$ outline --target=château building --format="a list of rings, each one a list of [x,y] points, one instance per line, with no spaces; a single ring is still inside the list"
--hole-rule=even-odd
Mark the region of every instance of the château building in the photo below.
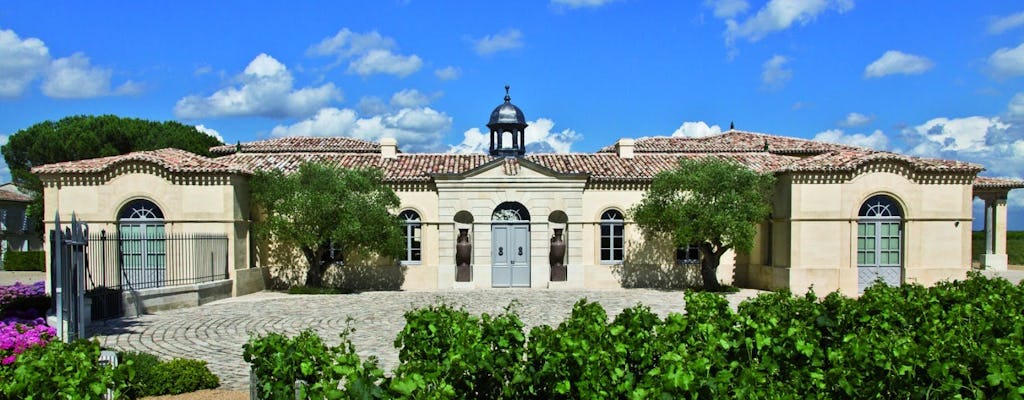
[[[726,254],[719,272],[720,281],[750,288],[837,291],[853,296],[877,279],[893,284],[909,282],[931,285],[942,280],[963,278],[971,265],[972,200],[977,197],[985,200],[987,240],[983,264],[996,269],[1006,268],[1006,200],[1009,190],[1024,187],[1021,181],[979,177],[982,165],[952,160],[921,158],[864,148],[731,129],[715,136],[696,138],[667,137],[623,138],[593,153],[533,154],[526,151],[524,113],[506,96],[489,117],[489,154],[427,154],[403,152],[395,139],[384,138],[379,143],[342,137],[287,137],[214,147],[212,159],[172,148],[33,167],[43,182],[47,230],[53,228],[56,213],[65,222],[73,216],[88,223],[91,233],[121,238],[104,249],[103,273],[126,281],[156,279],[153,290],[163,290],[210,270],[223,295],[242,295],[273,283],[302,282],[302,260],[279,250],[276,243],[259,243],[252,235],[253,208],[247,183],[255,171],[276,169],[291,172],[304,162],[322,162],[344,167],[380,169],[402,202],[395,212],[405,221],[407,250],[401,259],[363,270],[360,279],[382,278],[405,290],[483,289],[496,287],[553,288],[675,287],[699,283],[694,250],[646,240],[627,211],[640,201],[655,174],[675,167],[680,159],[721,157],[776,176],[771,217],[757,225],[756,247],[750,253]],[[163,237],[174,234],[223,237],[216,251],[176,250]],[[552,270],[550,252],[564,243],[563,270]],[[191,283],[198,292],[211,283]],[[172,261],[174,257],[195,259],[188,262]]]

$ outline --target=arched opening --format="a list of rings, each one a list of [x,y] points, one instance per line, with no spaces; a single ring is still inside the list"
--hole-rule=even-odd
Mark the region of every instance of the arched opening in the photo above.
[[[609,209],[602,213],[600,223],[600,261],[604,264],[612,264],[621,263],[624,258],[624,216],[619,210],[613,209]]]
[[[468,282],[472,281],[472,272],[473,246],[471,237],[475,236],[473,229],[474,218],[472,214],[464,209],[456,213],[453,218],[458,232],[455,245],[456,279],[457,282]]]
[[[903,211],[895,199],[886,195],[874,195],[863,203],[858,213],[857,238],[858,292],[862,292],[869,286],[878,281],[895,286],[902,283],[902,223]]]
[[[404,210],[399,215],[399,219],[403,222],[404,226],[405,252],[401,260],[401,264],[420,264],[422,259],[422,223],[419,214],[413,210]]]
[[[166,253],[164,215],[157,205],[147,199],[137,199],[129,202],[121,208],[118,214],[118,224],[120,257],[122,270],[132,288],[137,289],[163,286],[166,276]]]
[[[492,213],[491,233],[492,237],[492,287],[530,287],[530,228],[529,224],[530,216],[529,212],[520,202],[505,202],[498,205]]]

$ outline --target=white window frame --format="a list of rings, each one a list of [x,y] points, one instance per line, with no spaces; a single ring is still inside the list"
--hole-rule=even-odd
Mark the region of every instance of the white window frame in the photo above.
[[[404,224],[403,234],[405,242],[405,252],[400,261],[401,265],[418,265],[422,264],[423,239],[422,236],[422,221],[419,213],[410,209],[402,211],[399,215]],[[414,251],[418,251],[418,258],[414,259]],[[418,248],[414,249],[413,244],[418,241]]]
[[[624,216],[621,211],[614,209],[608,209],[602,213],[600,222],[598,235],[599,239],[598,245],[600,264],[607,265],[621,264],[624,259],[625,250],[624,229]],[[617,238],[619,241],[619,246],[614,245]],[[604,245],[606,237],[608,246]],[[616,250],[620,255],[616,258]],[[608,233],[604,234],[607,226]],[[605,252],[607,249],[607,258]],[[618,234],[615,233],[618,229]]]

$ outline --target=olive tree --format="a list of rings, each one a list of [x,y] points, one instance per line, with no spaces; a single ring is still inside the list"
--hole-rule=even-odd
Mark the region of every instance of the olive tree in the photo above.
[[[354,252],[397,258],[404,249],[402,222],[389,211],[399,207],[399,200],[394,191],[383,183],[382,172],[374,169],[350,169],[315,163],[304,163],[293,173],[284,173],[278,170],[257,172],[251,181],[251,197],[263,218],[255,223],[255,232],[263,240],[273,240],[298,247],[308,264],[305,285],[311,287],[322,287],[325,272],[333,265],[342,260],[343,254]]]
[[[683,159],[675,169],[664,171],[656,175],[641,202],[630,210],[633,218],[646,234],[669,235],[676,246],[698,245],[701,254],[700,271],[704,287],[713,290],[719,287],[716,275],[723,254],[730,249],[748,253],[753,247],[757,224],[765,220],[771,212],[770,198],[775,178],[770,174],[761,174],[735,162],[707,156],[701,159]]]

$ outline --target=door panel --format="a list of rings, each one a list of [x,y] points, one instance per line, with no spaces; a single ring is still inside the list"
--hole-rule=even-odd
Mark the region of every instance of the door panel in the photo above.
[[[510,257],[508,252],[509,230],[509,225],[492,225],[492,244],[491,248],[492,256],[492,287],[506,287],[510,285],[511,279]]]
[[[530,287],[530,269],[529,226],[524,224],[492,224],[492,287]]]
[[[529,227],[525,225],[516,225],[512,227],[512,233],[510,236],[510,244],[509,248],[513,251],[511,264],[511,285],[518,287],[530,287],[530,278]]]

